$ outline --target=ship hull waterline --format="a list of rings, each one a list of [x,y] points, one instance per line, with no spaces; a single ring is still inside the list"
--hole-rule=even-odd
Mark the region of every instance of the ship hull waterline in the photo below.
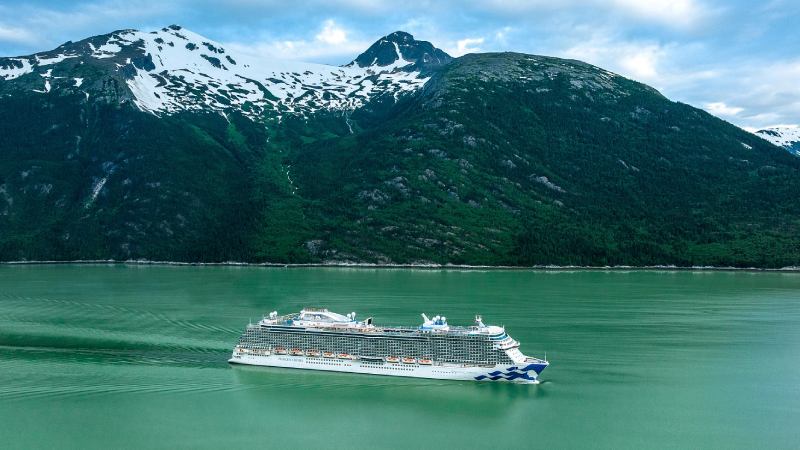
[[[497,381],[524,384],[539,384],[539,375],[548,364],[499,365],[487,367],[448,365],[429,365],[377,362],[367,362],[360,360],[344,360],[319,357],[280,355],[275,354],[265,355],[242,354],[234,353],[228,362],[232,364],[299,369],[328,371],[350,373],[432,379],[466,381]]]

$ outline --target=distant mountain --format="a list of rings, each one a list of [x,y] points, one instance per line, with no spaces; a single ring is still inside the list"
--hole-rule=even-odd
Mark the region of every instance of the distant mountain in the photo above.
[[[800,127],[796,126],[786,126],[784,127],[774,127],[756,131],[756,134],[770,142],[778,146],[785,148],[796,156],[800,156]]]
[[[152,32],[125,30],[62,45],[53,51],[0,60],[0,260],[138,259],[191,261],[437,263],[505,265],[649,265],[656,264],[778,267],[800,264],[800,160],[768,142],[693,107],[668,100],[653,88],[579,61],[514,53],[471,54],[456,59],[402,31],[385,36],[344,67],[248,58],[176,25]]]

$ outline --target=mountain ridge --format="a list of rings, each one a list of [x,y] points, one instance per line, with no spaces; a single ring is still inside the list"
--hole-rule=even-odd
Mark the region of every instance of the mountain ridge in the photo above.
[[[0,59],[0,260],[144,259],[201,262],[237,261],[252,262],[505,265],[651,265],[765,267],[800,265],[800,206],[795,195],[800,185],[800,160],[768,142],[689,105],[670,101],[651,87],[580,61],[508,52],[467,55],[442,62],[424,42],[415,54],[395,42],[414,38],[397,32],[380,39],[361,55],[369,66],[338,67],[262,61],[258,74],[254,62],[176,25],[151,33],[124,30],[73,43],[28,57]]]
[[[213,110],[222,112],[234,109],[259,119],[266,115],[278,119],[284,114],[312,114],[319,109],[338,110],[356,109],[377,96],[397,96],[416,89],[428,81],[419,68],[426,66],[413,61],[397,60],[390,64],[379,64],[342,67],[285,60],[259,61],[244,55],[233,55],[220,44],[176,25],[172,25],[153,32],[144,32],[128,29],[64,44],[53,50],[20,57],[0,58],[0,80],[11,81],[23,78],[29,80],[31,90],[47,92],[55,88],[83,88],[77,80],[82,70],[77,65],[93,66],[114,75],[117,82],[127,85],[132,100],[139,109],[157,114],[193,110]],[[405,40],[404,51],[414,50],[417,45],[443,53],[426,42],[415,41],[409,36]],[[375,45],[386,40],[382,38]]]

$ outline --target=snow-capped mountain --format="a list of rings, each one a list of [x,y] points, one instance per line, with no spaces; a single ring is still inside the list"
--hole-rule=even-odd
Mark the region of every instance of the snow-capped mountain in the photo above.
[[[800,126],[782,126],[778,127],[772,127],[756,131],[755,134],[778,146],[784,147],[789,151],[797,156],[800,156]]]
[[[800,266],[800,233],[795,218],[800,216],[800,163],[763,139],[686,104],[673,102],[650,87],[580,61],[510,52],[474,54],[453,58],[401,31],[385,36],[344,67],[259,58],[239,54],[176,25],[150,33],[126,30],[64,44],[54,50],[24,57],[0,58],[0,260],[138,259],[202,262],[234,261],[300,263],[349,262],[500,265],[705,265],[751,267]],[[783,145],[796,139],[768,130],[760,135]]]
[[[151,32],[123,30],[73,43],[69,42],[52,51],[22,57],[0,58],[0,87],[4,81],[16,81],[16,88],[42,93],[58,90],[83,92],[88,97],[108,87],[106,82],[96,77],[90,81],[92,73],[110,74],[128,88],[129,99],[140,109],[157,115],[192,110],[212,110],[222,112],[235,109],[251,117],[280,117],[285,113],[308,114],[320,109],[337,110],[353,110],[378,97],[391,96],[395,99],[424,85],[429,79],[424,68],[451,60],[450,56],[426,42],[414,40],[408,33],[397,32],[380,39],[368,51],[346,66],[341,67],[301,62],[260,59],[230,52],[218,43],[176,25]],[[123,100],[127,93],[120,93]]]

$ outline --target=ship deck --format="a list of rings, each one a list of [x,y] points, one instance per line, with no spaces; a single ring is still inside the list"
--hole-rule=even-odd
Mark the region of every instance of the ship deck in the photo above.
[[[432,334],[441,335],[480,335],[489,336],[489,334],[482,332],[476,327],[455,327],[451,326],[449,330],[422,330],[418,327],[396,326],[382,326],[364,327],[342,326],[331,325],[329,326],[310,326],[296,325],[284,322],[285,323],[267,324],[256,324],[251,326],[255,327],[268,328],[317,330],[321,331],[343,333],[364,334],[368,335],[373,334],[379,334],[407,336],[423,336]]]

